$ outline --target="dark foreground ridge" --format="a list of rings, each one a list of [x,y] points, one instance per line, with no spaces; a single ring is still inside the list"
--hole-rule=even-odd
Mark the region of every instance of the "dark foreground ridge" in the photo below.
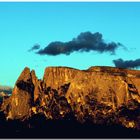
[[[100,125],[92,124],[91,122],[87,122],[83,124],[80,123],[74,120],[47,120],[44,118],[40,116],[36,116],[24,123],[18,120],[10,120],[1,125],[4,125],[0,127],[1,131],[1,138],[139,138],[140,136],[140,132],[137,130],[135,130],[128,128],[127,129],[119,125],[110,125],[112,126]]]
[[[140,71],[123,69],[108,67],[92,67],[87,70],[81,70],[65,67],[50,67],[46,68],[43,79],[38,81],[34,70],[30,71],[30,69],[26,67],[17,80],[12,92],[12,96],[4,96],[0,108],[1,109],[0,116],[0,126],[1,138],[140,138]]]

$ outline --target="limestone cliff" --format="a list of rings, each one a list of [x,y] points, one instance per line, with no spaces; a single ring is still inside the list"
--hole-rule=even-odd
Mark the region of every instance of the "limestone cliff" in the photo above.
[[[23,120],[27,119],[31,117],[35,114],[42,114],[48,119],[59,119],[66,118],[69,114],[73,114],[77,121],[83,123],[87,121],[97,124],[119,124],[131,128],[135,128],[140,129],[140,90],[140,71],[123,69],[116,68],[110,67],[92,67],[86,70],[81,70],[65,67],[47,67],[44,74],[43,80],[38,80],[35,74],[35,71],[30,71],[30,68],[25,68],[19,77],[16,83],[11,96],[3,102],[1,110],[5,112],[7,119],[19,119]]]

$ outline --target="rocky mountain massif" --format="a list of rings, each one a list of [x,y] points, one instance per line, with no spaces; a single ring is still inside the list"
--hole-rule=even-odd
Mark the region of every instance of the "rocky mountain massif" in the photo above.
[[[4,86],[0,86],[0,104],[1,104],[4,98],[8,98],[12,93],[12,87]]]
[[[48,130],[43,137],[54,137],[53,133],[48,131],[59,131],[60,135],[56,135],[56,137],[70,137],[71,133],[73,133],[73,137],[101,137],[103,136],[108,137],[112,137],[119,136],[119,132],[123,132],[123,129],[126,133],[125,137],[133,136],[131,135],[132,131],[136,131],[136,135],[140,133],[140,71],[123,69],[110,67],[92,67],[86,70],[81,70],[65,67],[49,67],[45,69],[44,77],[41,81],[37,78],[34,70],[30,71],[30,69],[26,67],[21,74],[17,80],[12,92],[12,95],[8,97],[3,99],[1,106],[1,113],[6,122],[10,122],[9,124],[14,121],[16,125],[16,130],[18,133],[21,129],[26,131],[27,128],[31,129],[38,128],[37,133],[39,133],[39,129],[44,128]],[[110,132],[114,129],[116,133]],[[53,128],[53,122],[56,122]],[[100,135],[103,133],[108,135]],[[60,128],[63,132],[61,134]],[[17,124],[20,124],[21,128]],[[6,128],[7,123],[4,127]],[[64,132],[67,130],[69,132]]]

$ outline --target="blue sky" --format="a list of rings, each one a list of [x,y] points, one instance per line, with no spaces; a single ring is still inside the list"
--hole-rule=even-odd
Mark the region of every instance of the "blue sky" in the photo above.
[[[134,59],[140,58],[139,54],[140,48],[140,7],[140,3],[136,3],[110,2],[91,2],[87,3],[65,2],[43,2],[39,3],[35,2],[0,2],[0,58],[1,62],[0,75],[0,85],[8,85],[13,86],[22,70],[27,66],[35,70],[38,77],[41,79],[44,73],[44,69],[48,66],[67,66],[82,69],[86,69],[91,66],[99,65],[110,66],[114,66],[111,60],[122,58],[125,60]],[[64,54],[56,56],[40,55],[28,51],[33,45],[37,43],[41,45],[41,49],[45,47],[51,42],[56,41],[62,41],[66,42],[71,40],[82,32],[87,32],[85,31],[89,31],[93,33],[98,32],[102,33],[104,40],[108,42],[113,41],[122,43],[127,49],[126,51],[122,48],[117,49],[116,55],[111,55],[108,53],[103,53],[101,54],[93,51],[80,53],[81,52],[75,52],[69,55],[64,55]]]

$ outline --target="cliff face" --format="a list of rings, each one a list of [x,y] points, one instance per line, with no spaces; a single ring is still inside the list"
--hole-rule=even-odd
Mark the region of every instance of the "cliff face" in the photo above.
[[[65,84],[69,83],[74,79],[75,75],[79,72],[80,72],[82,71],[66,67],[49,67],[45,69],[45,71],[43,79],[43,83],[44,83],[46,87],[51,87],[57,89],[61,86]]]
[[[32,75],[33,71],[31,73],[29,68],[25,68],[21,74],[16,82],[16,83],[12,92],[12,94],[7,100],[6,99],[2,105],[2,109],[4,109],[7,117],[7,119],[16,119],[23,118],[29,115],[29,111],[33,103],[34,91],[34,87],[33,80],[34,80]]]
[[[64,67],[50,67],[46,69],[44,75],[43,80],[38,80],[36,76],[34,71],[30,71],[30,68],[25,68],[19,77],[16,83],[11,96],[3,102],[1,108],[4,112],[8,120],[9,119],[20,119],[22,120],[30,118],[36,114],[42,114],[48,119],[64,119],[73,114],[77,121],[83,123],[87,121],[90,121],[96,124],[119,124],[131,128],[135,128],[139,129],[140,109],[140,71],[121,69],[109,67],[92,67],[87,70],[80,70]]]

